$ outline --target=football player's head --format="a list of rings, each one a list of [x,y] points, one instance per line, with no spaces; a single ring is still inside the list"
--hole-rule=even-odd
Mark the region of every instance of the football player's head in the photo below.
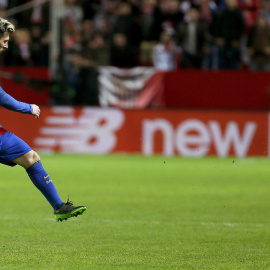
[[[10,34],[14,33],[15,29],[14,25],[8,21],[0,17],[0,52],[1,54],[4,50],[8,49],[8,45],[9,37]]]
[[[15,29],[14,25],[7,20],[4,19],[0,17],[0,38],[6,34],[4,33],[10,33],[8,34],[14,33]]]

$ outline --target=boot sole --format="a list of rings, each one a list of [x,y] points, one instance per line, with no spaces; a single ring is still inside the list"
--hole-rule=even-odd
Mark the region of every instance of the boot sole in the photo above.
[[[81,207],[68,213],[55,215],[55,219],[56,221],[60,221],[62,222],[63,220],[67,220],[69,218],[74,217],[78,217],[76,216],[81,215],[86,211],[86,207]]]

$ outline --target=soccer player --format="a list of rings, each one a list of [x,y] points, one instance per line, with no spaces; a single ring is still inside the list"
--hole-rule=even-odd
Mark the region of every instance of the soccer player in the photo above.
[[[61,200],[55,187],[50,177],[44,169],[41,162],[38,154],[34,151],[22,140],[12,133],[6,130],[0,124],[0,163],[13,167],[18,164],[24,168],[33,183],[42,193],[54,209],[54,216],[57,221],[62,221],[74,216],[81,215],[86,209],[85,205],[76,207],[68,200],[66,204]],[[26,114],[30,114],[34,116],[38,119],[41,112],[39,106],[33,104],[29,104],[17,101],[9,95],[0,87],[0,105],[7,109]],[[15,31],[14,25],[13,25],[8,21],[0,17],[0,53],[8,49],[9,36]]]

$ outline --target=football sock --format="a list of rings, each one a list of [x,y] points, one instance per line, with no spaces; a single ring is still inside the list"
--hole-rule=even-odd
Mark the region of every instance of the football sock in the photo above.
[[[48,175],[43,167],[41,162],[40,161],[35,163],[29,168],[25,170],[33,183],[42,193],[54,209],[58,209],[62,204],[63,202],[60,198],[54,184],[53,183],[49,175]]]

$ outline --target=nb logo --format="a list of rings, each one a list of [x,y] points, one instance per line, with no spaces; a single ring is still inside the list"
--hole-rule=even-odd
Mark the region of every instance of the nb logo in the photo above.
[[[123,112],[117,109],[110,109],[104,110],[89,108],[85,108],[81,110],[79,116],[76,116],[76,110],[71,107],[53,107],[52,109],[53,115],[46,117],[46,125],[40,129],[41,136],[36,138],[34,141],[36,148],[47,150],[74,153],[107,153],[113,150],[117,143],[116,131],[121,128],[124,122],[124,116]]]

